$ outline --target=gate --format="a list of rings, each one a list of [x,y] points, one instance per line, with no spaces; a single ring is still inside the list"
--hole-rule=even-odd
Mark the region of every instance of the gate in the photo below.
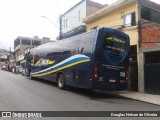
[[[147,63],[149,64],[145,64],[144,74],[145,82],[145,91],[149,93],[158,94],[160,94],[160,63]]]
[[[149,52],[145,53],[145,61],[144,70],[144,74],[145,90],[146,92],[156,94],[160,94],[160,51],[155,51],[153,52]]]
[[[131,90],[136,91],[138,91],[138,69],[137,62],[130,62],[130,84]]]

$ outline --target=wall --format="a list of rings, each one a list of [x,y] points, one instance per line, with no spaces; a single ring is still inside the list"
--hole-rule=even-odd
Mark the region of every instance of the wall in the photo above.
[[[159,51],[160,45],[160,24],[159,24],[145,20],[141,20],[141,46],[141,50],[139,54],[139,86],[139,90],[140,92],[144,92],[146,91],[148,92],[152,90],[153,91],[159,90],[159,87],[156,87],[158,82],[156,77],[157,77],[154,73],[156,73],[153,70],[157,70],[155,69],[159,67],[160,66],[152,66],[151,63],[159,63],[159,56],[158,58],[159,53],[157,52],[155,55],[153,51]],[[151,79],[152,81],[152,85],[148,84],[148,82],[149,84]],[[149,65],[151,65],[148,67],[143,67],[148,64]],[[151,54],[147,56],[146,53]],[[152,73],[151,71],[150,71],[152,68]],[[148,72],[150,73],[152,74],[148,74]]]
[[[43,37],[43,39],[41,39],[41,45],[44,44],[51,42],[50,38],[46,37]]]
[[[138,23],[139,13],[138,10],[138,5],[136,0],[135,1],[131,1],[127,0],[127,4],[125,0],[120,0],[122,1],[118,1],[118,2],[104,8],[98,11],[93,15],[87,16],[89,17],[83,20],[85,21],[86,19],[87,23],[87,31],[91,31],[92,28],[96,27],[96,26],[100,28],[103,27],[107,27],[111,28],[120,29],[124,32],[129,35],[130,39],[130,44],[132,47],[135,46],[135,48],[133,52],[131,54],[136,56],[133,62],[130,62],[130,69],[132,72],[130,71],[130,76],[137,75],[129,79],[129,83],[128,88],[132,90],[137,91],[138,89],[138,73],[137,68],[138,70],[138,65],[137,61],[139,50],[137,46],[138,46],[139,42]],[[124,16],[129,14],[135,12],[135,19],[136,25],[128,27],[126,27],[123,25],[124,20]],[[96,18],[97,19],[93,20],[92,16]],[[99,12],[101,12],[101,18],[99,13]],[[140,84],[143,82],[139,83]],[[97,13],[97,17],[96,15]]]
[[[1,68],[4,64],[5,65],[6,62],[8,58],[8,56],[10,53],[10,52],[3,49],[0,49],[0,66]]]
[[[154,23],[149,22],[145,20],[143,24],[142,22],[141,33],[142,40],[141,47],[142,48],[153,48],[160,47],[160,24]]]
[[[15,46],[14,46],[15,50],[14,51],[15,51],[15,58],[17,63],[18,62],[23,59],[24,56],[25,50],[29,48],[33,48],[32,41],[40,41],[41,39],[38,39],[38,38],[30,38],[30,37],[17,37],[16,40],[18,39],[20,40],[20,45],[19,45],[15,48]],[[25,39],[25,40],[31,41],[31,45],[24,45],[24,44],[22,44],[22,39]],[[15,41],[14,42],[15,43]],[[35,36],[36,37],[36,36]],[[15,44],[14,45],[15,45]]]
[[[62,33],[64,33],[68,32],[81,25],[85,25],[86,24],[82,23],[82,19],[86,17],[86,1],[84,0],[84,1],[69,11],[62,16]],[[67,20],[67,27],[64,28],[64,21]],[[80,12],[80,22],[79,19],[79,10]]]
[[[87,5],[86,10],[87,8],[86,12],[86,16],[90,15],[91,14],[104,7],[104,5],[97,3],[93,1],[87,0]],[[106,4],[106,6],[107,6],[107,5]]]
[[[123,16],[133,12],[137,13],[136,14],[136,23],[138,23],[138,6],[136,1],[132,3],[131,4],[126,6],[122,8],[117,9],[106,15],[105,15],[102,17],[88,23],[87,24],[87,31],[91,31],[91,27],[92,28],[96,26],[101,27],[106,27],[117,28],[121,26],[122,24],[123,26]],[[129,27],[125,29],[123,29],[125,33],[129,35],[131,40],[131,45],[137,45],[138,43],[138,33],[137,26],[133,26],[135,27]]]

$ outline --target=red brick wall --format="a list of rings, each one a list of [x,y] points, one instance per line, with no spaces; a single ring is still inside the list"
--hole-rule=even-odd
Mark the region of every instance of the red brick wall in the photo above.
[[[160,47],[160,31],[158,27],[155,27],[151,25],[149,26],[142,26],[141,29],[141,36],[142,42],[141,47],[144,48],[149,48]]]

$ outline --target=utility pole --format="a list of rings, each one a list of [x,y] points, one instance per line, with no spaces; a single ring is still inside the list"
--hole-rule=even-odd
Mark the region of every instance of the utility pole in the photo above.
[[[59,40],[63,39],[62,38],[62,16],[60,14],[59,19],[59,27],[60,25],[59,30],[60,30],[59,33]]]
[[[1,48],[0,50],[0,69],[1,67]]]

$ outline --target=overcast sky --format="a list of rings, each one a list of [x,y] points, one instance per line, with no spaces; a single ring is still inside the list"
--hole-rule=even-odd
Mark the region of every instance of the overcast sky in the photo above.
[[[64,13],[65,12],[81,0],[0,0],[0,48],[5,48],[3,49],[9,50],[10,46],[11,47],[13,51],[13,43],[17,36],[31,37],[35,36],[39,36],[40,38],[44,37],[48,37],[54,40],[56,36],[57,37],[59,32],[59,28],[54,25],[55,24],[59,25],[58,21],[58,17],[59,15]],[[110,3],[117,1],[115,0],[92,0],[103,4],[112,4]],[[160,0],[154,0],[155,2],[159,2],[160,4]],[[41,16],[46,16],[49,20],[46,19]],[[53,22],[51,24],[50,20],[51,21]]]

